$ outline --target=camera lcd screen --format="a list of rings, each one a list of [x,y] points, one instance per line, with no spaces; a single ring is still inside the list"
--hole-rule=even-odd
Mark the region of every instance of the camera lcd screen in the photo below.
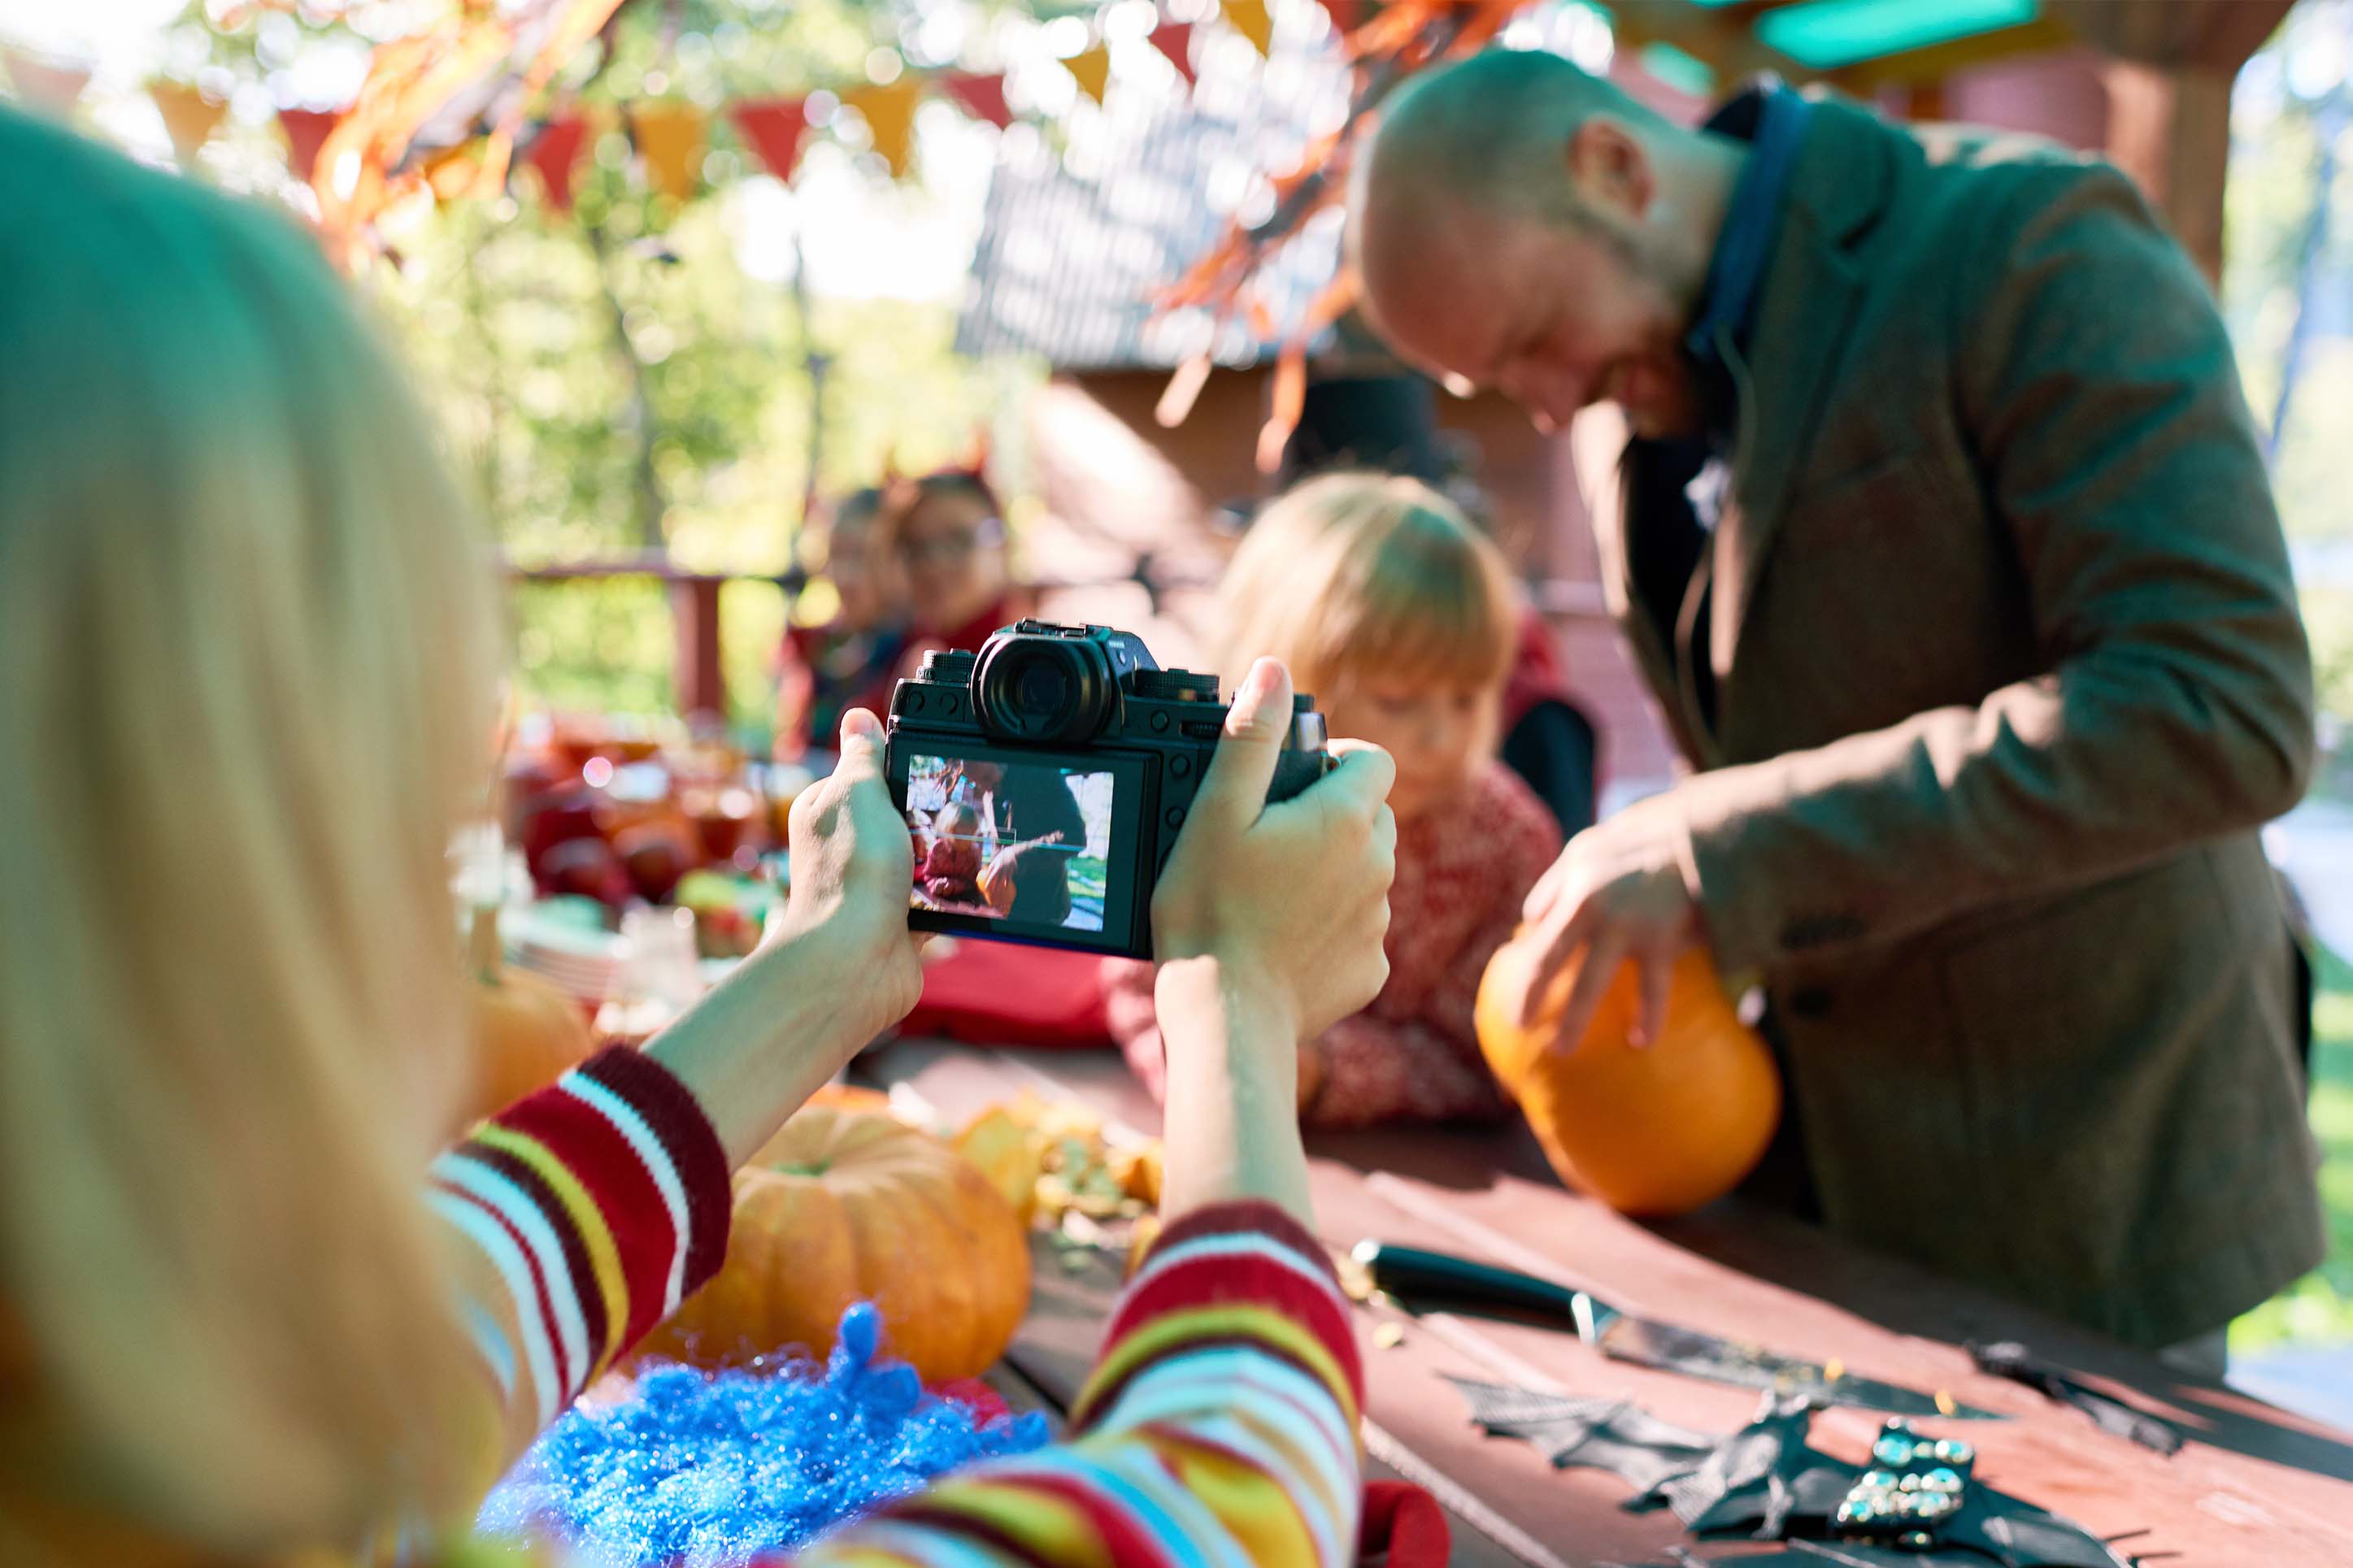
[[[953,752],[911,747],[906,756],[902,799],[914,856],[913,905],[959,927],[1071,946],[1116,948],[1126,941],[1134,897],[1123,872],[1132,843],[1132,825],[1122,822],[1139,809],[1140,770],[1126,759],[1034,757],[999,748],[958,746]]]

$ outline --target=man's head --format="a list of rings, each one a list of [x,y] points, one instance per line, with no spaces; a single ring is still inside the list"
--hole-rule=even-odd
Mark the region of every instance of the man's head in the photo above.
[[[1736,159],[1704,137],[1672,125],[1609,84],[1542,52],[1493,51],[1432,71],[1397,95],[1356,168],[1350,201],[1349,251],[1364,282],[1366,315],[1394,349],[1434,375],[1504,390],[1550,428],[1597,399],[1620,402],[1638,432],[1664,435],[1695,427],[1699,410],[1679,345],[1699,296]]]

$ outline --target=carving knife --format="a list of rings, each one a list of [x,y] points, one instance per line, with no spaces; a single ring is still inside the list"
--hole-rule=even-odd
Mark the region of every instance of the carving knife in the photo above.
[[[1519,1310],[1570,1326],[1581,1340],[1616,1359],[1785,1395],[1805,1394],[1820,1401],[1917,1418],[2006,1419],[2000,1413],[1961,1404],[1942,1389],[1931,1394],[1847,1373],[1841,1367],[1784,1356],[1757,1346],[1628,1315],[1591,1294],[1527,1274],[1440,1252],[1366,1239],[1351,1254],[1377,1288],[1410,1305],[1450,1305]]]

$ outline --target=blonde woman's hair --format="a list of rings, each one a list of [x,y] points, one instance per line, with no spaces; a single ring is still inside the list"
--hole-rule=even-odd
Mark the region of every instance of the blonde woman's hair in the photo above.
[[[1346,472],[1314,479],[1287,492],[1258,515],[1227,571],[1219,598],[1221,671],[1233,682],[1257,657],[1272,655],[1288,664],[1299,691],[1330,693],[1345,681],[1371,674],[1405,675],[1468,687],[1500,685],[1508,671],[1516,639],[1517,587],[1500,552],[1451,501],[1418,479]]]
[[[450,1318],[420,1183],[449,1110],[466,1026],[444,857],[461,793],[484,788],[493,659],[491,563],[413,396],[311,241],[290,223],[0,109],[0,1333],[28,1364],[0,1373],[0,1559],[35,1561],[36,1511],[58,1510],[165,1531],[205,1549],[251,1556],[358,1540],[360,1529],[429,1495],[459,1433],[444,1426],[460,1388],[479,1394]]]

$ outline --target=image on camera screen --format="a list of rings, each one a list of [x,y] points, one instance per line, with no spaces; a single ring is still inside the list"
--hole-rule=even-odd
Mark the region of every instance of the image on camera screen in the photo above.
[[[905,815],[914,854],[913,906],[936,912],[980,917],[1038,930],[1103,931],[1115,792],[1114,773],[1065,767],[1048,762],[1008,762],[915,753],[908,759]]]

